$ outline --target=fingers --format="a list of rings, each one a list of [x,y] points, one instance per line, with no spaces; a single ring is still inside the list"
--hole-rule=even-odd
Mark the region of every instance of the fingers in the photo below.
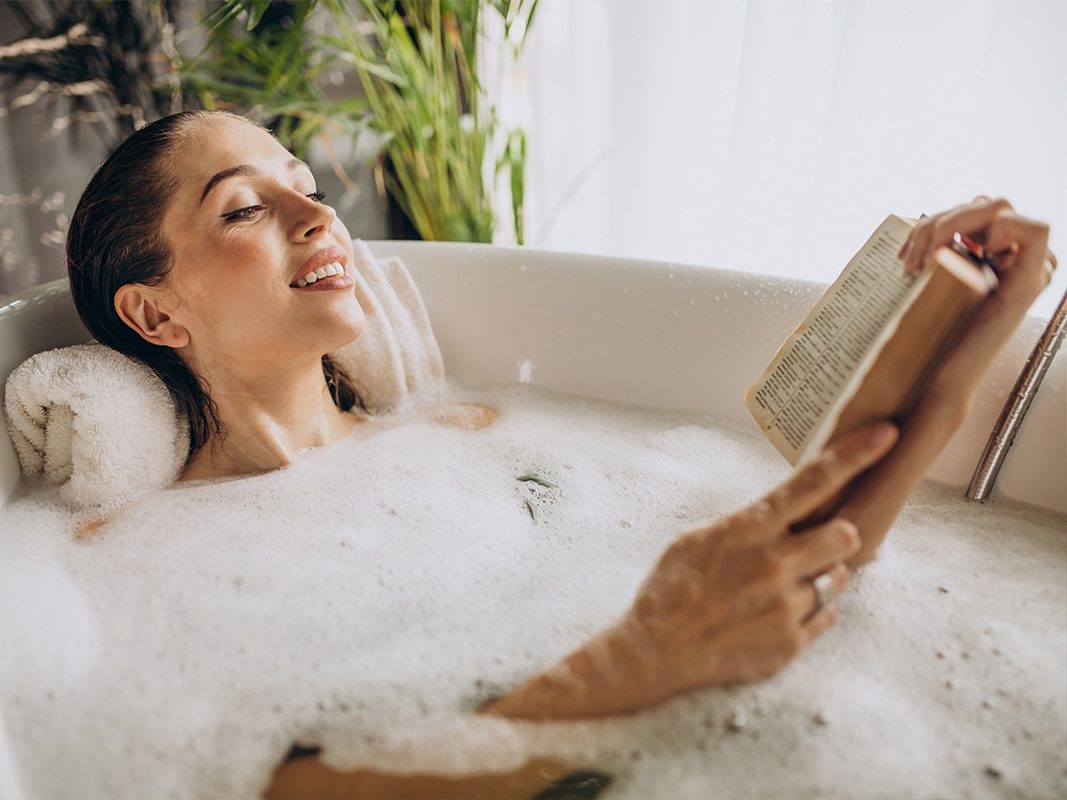
[[[958,231],[982,242],[993,263],[1001,270],[1025,269],[1029,271],[1042,286],[1046,284],[1057,264],[1056,256],[1048,248],[1049,226],[1045,223],[1019,216],[1007,200],[978,196],[973,202],[921,220],[916,224],[897,257],[903,258],[906,268],[914,272],[921,268],[929,255],[939,247],[950,244],[954,233]]]
[[[861,546],[861,541],[856,525],[842,518],[836,518],[824,524],[783,539],[772,546],[773,553],[784,562],[788,574],[798,579],[807,576],[816,575],[833,568],[835,564],[845,561],[858,552]]]
[[[861,541],[856,527],[847,520],[836,518],[827,523],[781,539],[773,544],[751,548],[746,557],[733,559],[729,576],[740,580],[730,589],[731,611],[738,616],[757,614],[766,609],[794,610],[784,616],[791,620],[800,619],[812,610],[810,578],[833,570],[861,550]],[[723,573],[711,574],[705,572],[702,576],[703,584],[713,591],[715,583],[724,581]]]
[[[747,642],[737,655],[745,656],[739,660],[736,678],[746,680],[775,672],[797,656],[837,620],[836,606],[832,603],[816,610],[816,598],[810,581],[797,586],[779,602],[769,607],[750,619],[746,625],[735,627],[729,638]],[[844,565],[839,565],[830,572],[832,580],[832,592],[836,598],[848,584],[848,572]]]
[[[829,575],[831,581],[830,590],[833,598],[840,596],[848,586],[850,579],[849,569],[842,563],[838,562],[822,569],[815,575],[806,576],[793,580],[788,588],[781,592],[773,603],[765,605],[753,615],[754,625],[774,628],[786,633],[790,632],[820,611],[817,592],[814,586],[815,578],[823,574]]]
[[[815,578],[810,578],[803,581],[790,592],[788,601],[793,614],[793,618],[799,623],[805,622],[823,610],[819,604],[818,593],[814,586]],[[828,570],[821,574],[829,575],[831,581],[830,588],[832,596],[831,602],[843,593],[847,587],[850,580],[849,570],[844,564],[838,563]]]
[[[928,254],[938,247],[950,244],[955,231],[971,235],[982,232],[1000,212],[1013,210],[1009,202],[1003,199],[993,200],[980,195],[973,202],[921,220],[914,227],[911,234],[898,255],[904,260],[905,266],[909,271],[917,271],[922,267]]]
[[[758,532],[764,542],[778,538],[790,524],[802,520],[841,491],[851,479],[881,458],[895,443],[898,431],[890,422],[880,422],[860,429],[844,437],[827,448],[817,459],[801,469],[793,477],[751,508],[752,516],[765,524]]]
[[[831,604],[818,611],[801,626],[799,634],[799,644],[801,649],[805,648],[813,641],[825,632],[836,621],[837,615],[836,607]]]
[[[763,612],[756,623],[760,628],[779,630],[778,638],[787,656],[794,657],[815,638],[826,630],[836,620],[836,607],[832,602],[819,609],[812,580],[798,585],[786,595],[781,603]],[[849,571],[843,564],[837,564],[829,573],[832,582],[831,591],[835,598],[845,590],[849,582]]]
[[[1030,271],[1037,280],[1043,277],[1043,267],[1049,256],[1048,244],[1049,228],[1047,224],[1022,217],[1012,212],[1006,212],[997,215],[989,225],[986,242],[986,248],[999,259],[1001,268],[1017,268]],[[1001,254],[1008,254],[1009,258],[1005,258]]]

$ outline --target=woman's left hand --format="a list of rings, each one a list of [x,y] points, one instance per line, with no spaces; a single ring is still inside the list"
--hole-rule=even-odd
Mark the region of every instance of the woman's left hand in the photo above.
[[[968,405],[986,368],[1020,323],[1035,298],[1050,281],[1057,262],[1055,255],[1048,248],[1049,226],[1045,223],[1019,215],[1007,200],[978,196],[973,202],[921,219],[915,226],[900,254],[909,270],[918,271],[938,248],[950,244],[957,231],[981,243],[996,262],[999,284],[941,368],[929,394],[935,398],[959,398]]]
[[[983,244],[986,251],[994,256],[999,266],[999,283],[946,359],[921,398],[902,425],[900,439],[892,452],[861,478],[838,514],[854,523],[862,535],[862,548],[852,561],[855,566],[871,559],[910,495],[939,453],[960,427],[971,410],[984,372],[1021,322],[1033,300],[1050,281],[1057,260],[1048,248],[1049,225],[1018,215],[1006,200],[994,200],[981,196],[970,203],[922,219],[916,225],[900,253],[908,270],[919,270],[939,247],[948,245],[957,231]]]

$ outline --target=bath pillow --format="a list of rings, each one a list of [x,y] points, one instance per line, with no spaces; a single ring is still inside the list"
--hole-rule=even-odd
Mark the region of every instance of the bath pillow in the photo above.
[[[60,487],[60,497],[76,508],[103,507],[118,503],[136,493],[173,483],[185,463],[189,446],[188,424],[178,412],[166,386],[149,368],[95,341],[38,353],[17,367],[7,379],[5,402],[9,432],[25,475]]]
[[[445,372],[442,357],[421,296],[402,260],[396,257],[376,259],[362,239],[353,241],[355,260],[353,275],[356,296],[367,317],[367,326],[360,338],[329,355],[350,375],[367,409],[378,412],[395,410],[410,405],[414,397],[425,398],[443,387]]]
[[[116,506],[137,493],[169,485],[179,476],[189,452],[188,426],[161,380],[146,366],[96,342],[38,353],[11,372],[6,385],[5,407],[8,429],[26,477],[60,487],[59,497],[78,510]],[[369,413],[388,413],[434,395],[444,386],[444,365],[422,298],[400,258],[376,259],[363,241],[355,240],[353,274],[356,296],[367,317],[367,327],[356,341],[329,355],[348,372]],[[139,431],[136,438],[127,436],[130,430]]]

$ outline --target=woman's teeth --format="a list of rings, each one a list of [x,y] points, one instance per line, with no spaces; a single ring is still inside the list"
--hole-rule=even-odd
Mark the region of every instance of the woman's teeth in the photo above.
[[[329,264],[311,271],[295,281],[295,286],[301,288],[327,277],[344,274],[344,270],[339,262],[333,262]]]

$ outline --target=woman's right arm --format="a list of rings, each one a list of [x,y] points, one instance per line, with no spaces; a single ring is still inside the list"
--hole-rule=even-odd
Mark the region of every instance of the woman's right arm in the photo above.
[[[842,439],[762,500],[710,526],[682,535],[667,549],[623,618],[552,667],[486,707],[483,711],[506,717],[543,720],[588,717],[630,712],[654,705],[677,693],[702,686],[730,684],[767,676],[781,668],[831,625],[835,617],[833,604],[817,612],[812,579],[826,571],[831,575],[835,595],[845,588],[849,575],[844,563],[860,549],[859,533],[851,522],[838,518],[795,534],[789,529],[839,492],[854,477],[886,454],[896,441],[896,428],[881,422]]]
[[[832,576],[835,595],[847,585],[848,573],[844,564],[861,546],[855,526],[840,518],[793,535],[789,526],[804,519],[892,447],[897,431],[885,423],[848,436],[762,500],[714,524],[681,536],[667,549],[623,619],[549,669],[482,710],[505,717],[545,720],[599,716],[637,711],[690,688],[749,680],[774,673],[830,626],[836,616],[832,604],[813,614],[815,595],[810,579],[827,571]],[[532,796],[571,771],[571,766],[555,761],[532,761],[511,773],[460,777],[385,774],[371,770],[335,771],[316,758],[279,764],[265,798]]]

